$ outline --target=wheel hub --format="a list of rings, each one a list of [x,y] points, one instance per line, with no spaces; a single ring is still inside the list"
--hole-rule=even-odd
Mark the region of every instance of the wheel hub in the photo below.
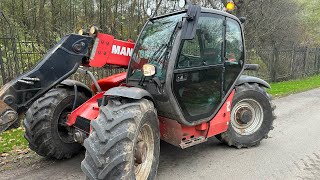
[[[147,153],[147,144],[143,141],[139,141],[136,146],[135,153],[135,161],[137,164],[141,164],[145,162]]]
[[[69,128],[66,123],[67,119],[67,117],[70,111],[69,108],[67,108],[63,110],[60,115],[57,123],[57,132],[60,139],[65,143],[73,143],[75,142],[73,136],[73,132],[72,134]]]
[[[154,139],[152,129],[150,125],[146,124],[144,124],[141,128],[137,138],[137,141],[135,145],[134,152],[133,156],[135,165],[134,164],[135,170],[136,179],[146,180],[147,179],[152,167],[154,155],[153,156],[154,150]]]
[[[244,108],[240,109],[237,113],[236,118],[239,123],[244,124],[248,124],[251,120],[252,122],[253,114],[251,110],[246,108]]]
[[[263,120],[263,116],[264,116],[262,107],[261,106],[256,100],[252,99],[243,99],[235,104],[232,110],[230,120],[231,124],[233,128],[238,134],[243,135],[250,135],[254,133],[261,127]]]

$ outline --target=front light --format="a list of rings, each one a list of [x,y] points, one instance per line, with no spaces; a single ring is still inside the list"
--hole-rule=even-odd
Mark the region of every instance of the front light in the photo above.
[[[156,73],[156,69],[154,65],[148,64],[144,64],[142,69],[143,73],[143,75],[147,77],[152,76]]]
[[[84,30],[82,29],[81,28],[78,32],[79,35],[83,35],[84,34]]]
[[[90,32],[90,35],[96,34],[98,32],[98,28],[96,26],[92,26],[90,29],[89,34]]]
[[[186,4],[186,1],[184,0],[179,0],[178,5],[180,8],[184,8]]]

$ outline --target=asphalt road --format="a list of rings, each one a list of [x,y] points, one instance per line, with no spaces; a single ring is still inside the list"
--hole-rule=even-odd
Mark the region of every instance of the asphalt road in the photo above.
[[[275,128],[270,134],[270,138],[263,141],[259,147],[238,150],[221,144],[214,138],[203,144],[183,150],[177,148],[165,143],[161,143],[161,154],[158,175],[159,180],[181,180],[234,179],[293,179],[320,179],[320,89],[316,89],[307,92],[301,93],[278,99],[274,101],[277,106],[276,112],[277,118],[275,122]],[[83,153],[78,156],[70,160],[60,161],[47,160],[31,167],[21,168],[0,173],[0,179],[44,179],[48,180],[55,179],[67,179],[74,180],[85,179],[80,168],[80,163],[84,156]]]

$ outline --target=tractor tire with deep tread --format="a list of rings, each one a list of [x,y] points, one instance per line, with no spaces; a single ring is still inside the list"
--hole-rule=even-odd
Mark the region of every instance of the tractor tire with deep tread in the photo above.
[[[89,137],[85,140],[84,145],[86,149],[85,159],[81,162],[81,167],[83,171],[88,179],[136,179],[138,180],[155,179],[157,172],[160,150],[160,139],[159,124],[156,111],[152,102],[146,99],[136,100],[127,100],[109,100],[108,105],[100,107],[100,114],[97,119],[91,122],[92,131]],[[146,143],[146,147],[144,153],[143,152],[144,161],[137,162],[138,157],[136,155],[138,151],[137,149],[141,143]]]
[[[268,138],[269,131],[273,129],[273,122],[276,117],[274,114],[275,105],[271,101],[271,96],[266,92],[266,88],[261,86],[256,83],[245,83],[235,88],[235,94],[233,100],[230,120],[228,130],[220,134],[216,135],[216,138],[222,142],[230,146],[234,146],[238,148],[246,147],[250,147],[254,146],[259,145],[262,140]],[[249,108],[250,115],[241,116],[241,114],[246,114],[242,111],[248,111]],[[251,121],[247,120],[248,122],[241,120],[241,118],[246,116],[246,119],[251,119]]]
[[[23,122],[26,131],[24,136],[28,140],[30,149],[34,151],[38,154],[44,157],[50,158],[63,159],[69,158],[76,154],[83,148],[81,144],[74,142],[73,135],[69,133],[68,127],[64,123],[66,122],[67,116],[72,110],[73,105],[74,101],[74,90],[59,87],[49,91],[43,96],[33,103],[26,113],[26,116]],[[77,101],[77,106],[82,104],[88,99],[83,92],[78,92]]]

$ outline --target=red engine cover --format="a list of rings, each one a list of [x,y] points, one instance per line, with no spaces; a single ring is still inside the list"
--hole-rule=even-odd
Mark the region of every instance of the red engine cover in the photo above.
[[[120,86],[120,84],[124,82],[126,78],[127,73],[126,72],[122,72],[124,73],[115,74],[111,76],[98,80],[98,83],[102,90],[102,91],[106,91],[111,88],[115,87]],[[95,94],[97,90],[94,84],[93,85],[92,83],[91,88]]]

